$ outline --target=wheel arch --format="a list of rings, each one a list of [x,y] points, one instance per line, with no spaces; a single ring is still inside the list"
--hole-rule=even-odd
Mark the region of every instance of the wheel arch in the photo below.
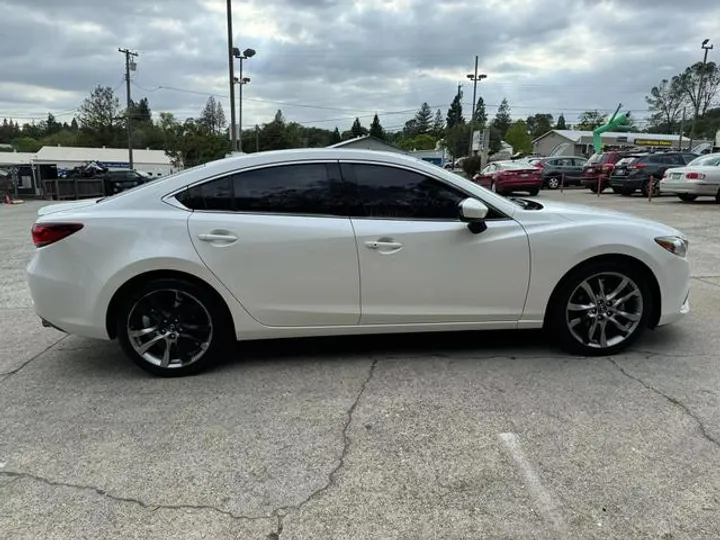
[[[115,324],[122,299],[127,296],[130,292],[150,281],[160,279],[181,279],[192,283],[202,288],[215,297],[223,308],[229,321],[233,321],[233,315],[226,301],[220,293],[211,285],[201,278],[189,273],[178,270],[167,270],[163,269],[144,272],[134,276],[122,284],[114,293],[109,303],[106,311],[105,320],[106,330],[110,339],[115,339],[117,335]]]
[[[545,312],[544,319],[544,325],[547,326],[549,315],[554,308],[563,285],[586,266],[600,262],[621,262],[632,266],[642,273],[650,287],[651,293],[653,297],[653,310],[650,316],[649,325],[650,328],[655,328],[660,320],[662,305],[662,300],[660,288],[657,278],[649,266],[639,259],[629,255],[619,254],[604,254],[591,257],[577,264],[565,273],[555,286],[549,298]]]

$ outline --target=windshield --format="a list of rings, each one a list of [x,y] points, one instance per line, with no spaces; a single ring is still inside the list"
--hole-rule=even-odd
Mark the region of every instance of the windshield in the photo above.
[[[691,161],[687,166],[720,166],[720,154],[712,154],[699,157]]]

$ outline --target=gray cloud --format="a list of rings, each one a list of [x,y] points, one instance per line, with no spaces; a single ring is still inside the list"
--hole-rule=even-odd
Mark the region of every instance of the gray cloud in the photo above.
[[[367,123],[376,110],[386,126],[400,126],[423,100],[444,111],[463,79],[467,106],[471,100],[471,88],[465,78],[478,54],[482,71],[490,76],[479,87],[490,110],[506,96],[516,117],[547,111],[573,119],[585,108],[612,109],[620,102],[643,117],[644,96],[652,85],[700,58],[699,42],[705,37],[720,41],[720,9],[715,0],[695,0],[684,4],[666,0],[624,2],[603,0],[496,0],[487,2],[420,0],[235,0],[236,45],[255,48],[259,54],[244,64],[252,83],[245,87],[244,125],[268,121],[279,107],[290,120],[346,129],[357,114]],[[122,83],[123,59],[117,47],[128,47],[140,51],[133,89],[135,98],[147,96],[154,111],[172,111],[181,117],[197,115],[210,93],[220,97],[227,108],[227,42],[223,0],[51,0],[0,0],[0,51],[0,116],[41,119],[50,111],[64,114],[59,119],[67,121],[85,96],[98,84],[117,87],[119,97],[124,98]]]

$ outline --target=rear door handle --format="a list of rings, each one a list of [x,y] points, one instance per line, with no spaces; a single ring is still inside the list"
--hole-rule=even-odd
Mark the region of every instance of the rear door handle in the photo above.
[[[201,233],[196,236],[202,241],[209,242],[228,243],[232,243],[238,240],[237,236],[231,233],[226,233],[212,232],[210,233]]]

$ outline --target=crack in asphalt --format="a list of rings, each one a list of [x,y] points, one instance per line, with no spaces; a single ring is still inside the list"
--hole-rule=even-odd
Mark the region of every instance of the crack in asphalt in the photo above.
[[[11,377],[19,372],[35,360],[44,354],[57,345],[61,342],[69,337],[69,335],[65,335],[55,341],[40,352],[36,354],[16,368],[8,372],[0,373],[0,377],[4,377],[0,381],[1,384]]]
[[[29,479],[54,487],[60,487],[91,492],[116,502],[132,504],[153,512],[160,510],[209,510],[226,516],[236,520],[254,521],[264,519],[272,519],[273,515],[257,516],[250,516],[238,515],[226,510],[209,505],[191,505],[187,504],[179,505],[159,505],[149,504],[137,498],[114,495],[103,489],[90,485],[77,484],[66,482],[55,481],[34,474],[2,470],[0,476],[6,476],[17,479]]]
[[[710,285],[716,287],[720,287],[720,284],[709,281],[706,279],[699,277],[694,277],[696,278],[692,278],[705,284]]]
[[[374,358],[366,377],[354,401],[351,405],[346,414],[347,417],[342,432],[343,446],[336,466],[329,472],[327,482],[321,487],[314,491],[297,505],[281,507],[272,512],[279,518],[278,524],[279,532],[276,538],[279,539],[282,532],[282,518],[287,513],[291,511],[298,511],[310,502],[326,492],[335,485],[339,472],[343,469],[351,444],[351,440],[348,434],[349,429],[352,423],[355,411],[366,390],[369,383],[372,379],[379,360]]]
[[[16,479],[28,479],[39,482],[52,487],[60,487],[91,492],[116,502],[132,504],[153,512],[160,510],[190,510],[211,511],[239,521],[276,520],[275,530],[267,535],[267,540],[280,540],[283,530],[283,519],[288,513],[299,510],[305,505],[330,489],[336,482],[337,476],[344,466],[351,445],[351,441],[348,432],[354,418],[354,414],[365,391],[374,374],[378,361],[374,359],[355,399],[346,413],[346,419],[342,431],[342,449],[337,463],[329,473],[325,484],[313,492],[296,505],[279,507],[267,515],[239,515],[227,510],[210,505],[196,505],[184,504],[178,505],[150,504],[138,498],[114,495],[108,491],[95,486],[56,481],[35,474],[4,470],[0,470],[0,475]],[[16,372],[43,353],[41,352],[15,371]],[[50,347],[61,341],[64,337]]]
[[[628,378],[635,381],[648,390],[660,396],[683,411],[684,413],[695,421],[703,438],[720,448],[720,441],[711,435],[703,422],[686,404],[656,388],[642,379],[631,374],[616,361],[612,358],[608,358],[609,362],[616,367],[618,371]]]

